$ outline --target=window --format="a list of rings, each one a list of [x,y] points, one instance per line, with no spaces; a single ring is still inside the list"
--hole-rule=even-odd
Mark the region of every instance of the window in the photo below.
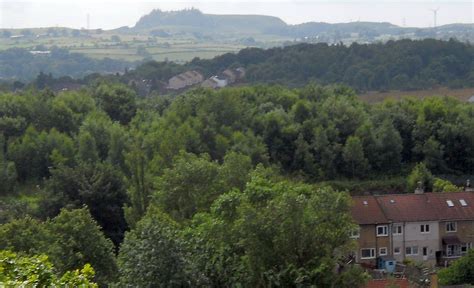
[[[399,235],[403,234],[402,225],[394,225],[393,228],[393,235]]]
[[[428,233],[430,232],[430,228],[429,224],[422,224],[421,226],[420,224],[420,229],[421,233]]]
[[[460,199],[459,201],[462,207],[463,205],[463,207],[467,206],[467,202],[463,199]]]
[[[428,247],[423,247],[422,252],[423,256],[428,256]]]
[[[457,231],[457,227],[456,222],[447,222],[446,225],[446,232],[455,232]]]
[[[455,257],[460,256],[461,252],[461,248],[460,245],[447,245],[446,251],[446,255],[449,257]]]
[[[400,247],[395,247],[394,250],[394,254],[401,254],[401,250]]]
[[[418,255],[418,246],[412,246],[410,247],[406,247],[406,253],[407,257],[409,255]]]
[[[375,258],[375,248],[363,248],[365,249],[361,249],[361,259],[370,259]]]
[[[472,248],[472,243],[465,243],[461,245],[461,254],[464,254],[468,252],[468,250]]]
[[[450,207],[454,207],[454,205],[453,201],[449,200],[446,201],[446,202],[449,208]]]
[[[377,226],[377,236],[388,236],[388,226],[386,225],[380,225],[382,226]]]
[[[359,238],[360,236],[360,228],[358,227],[355,229],[351,230],[351,232],[350,237],[353,238]]]
[[[386,247],[383,247],[379,248],[379,255],[382,256],[386,256],[387,254],[387,249]]]

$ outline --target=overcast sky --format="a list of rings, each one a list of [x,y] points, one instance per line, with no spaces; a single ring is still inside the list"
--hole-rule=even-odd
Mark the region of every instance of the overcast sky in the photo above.
[[[122,26],[133,26],[140,17],[156,8],[164,10],[176,10],[193,7],[199,9],[205,13],[220,14],[252,14],[271,15],[279,17],[289,24],[297,24],[311,21],[335,23],[341,22],[362,21],[389,22],[402,26],[433,27],[433,13],[430,9],[438,9],[438,25],[453,23],[473,23],[474,7],[474,0],[448,1],[412,1],[368,0],[364,1],[350,0],[341,1],[305,0],[261,0],[247,1],[229,0],[225,1],[213,0],[176,1],[166,0],[162,1],[102,0],[34,0],[24,1],[0,0],[0,28],[50,27],[57,26],[79,28],[87,26],[87,15],[90,14],[90,28],[97,28],[110,29]]]

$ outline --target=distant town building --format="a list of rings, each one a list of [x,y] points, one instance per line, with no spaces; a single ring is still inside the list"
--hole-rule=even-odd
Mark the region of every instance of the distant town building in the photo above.
[[[201,87],[215,89],[219,88],[218,87],[218,85],[216,81],[211,77],[211,78],[205,80],[201,85]]]
[[[225,87],[238,81],[242,79],[245,75],[245,69],[241,67],[242,68],[232,69],[227,69],[218,75],[213,76],[204,81],[201,85],[202,87],[216,89]]]
[[[229,84],[233,83],[237,80],[238,76],[235,70],[227,69],[222,72],[222,76],[226,78]]]
[[[240,67],[235,70],[238,74],[238,77],[236,78],[240,79],[244,78],[246,74],[246,72],[245,68],[241,67]]]
[[[472,96],[468,99],[469,104],[470,103],[474,103],[474,95]]]
[[[216,89],[226,87],[228,84],[228,80],[224,78],[221,78],[217,76],[212,76],[212,77],[203,82],[201,86],[204,87]]]
[[[167,87],[167,89],[173,90],[177,90],[182,89],[186,87],[198,84],[204,81],[204,76],[200,73],[196,71],[187,71],[169,79]]]
[[[33,50],[34,51],[30,51],[28,52],[34,55],[45,54],[50,54],[51,52],[52,51],[47,51]]]
[[[50,89],[55,92],[68,91],[76,91],[81,89],[85,86],[77,83],[67,82],[62,82],[60,83],[56,83],[51,85]]]

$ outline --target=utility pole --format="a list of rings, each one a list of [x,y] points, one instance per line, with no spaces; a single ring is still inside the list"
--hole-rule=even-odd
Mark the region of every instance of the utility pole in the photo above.
[[[438,27],[437,26],[437,13],[439,9],[439,7],[436,9],[429,9],[433,12],[434,22],[434,28]]]

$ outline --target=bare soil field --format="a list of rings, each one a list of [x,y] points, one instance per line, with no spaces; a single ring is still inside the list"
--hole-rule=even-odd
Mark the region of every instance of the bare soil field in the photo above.
[[[467,102],[470,97],[474,95],[474,88],[451,89],[446,87],[442,87],[435,89],[424,90],[408,91],[397,91],[379,92],[373,91],[358,95],[361,99],[369,103],[375,103],[384,101],[386,99],[393,99],[398,100],[407,97],[425,98],[428,97],[442,97],[447,96],[454,97],[462,101],[466,101]]]

